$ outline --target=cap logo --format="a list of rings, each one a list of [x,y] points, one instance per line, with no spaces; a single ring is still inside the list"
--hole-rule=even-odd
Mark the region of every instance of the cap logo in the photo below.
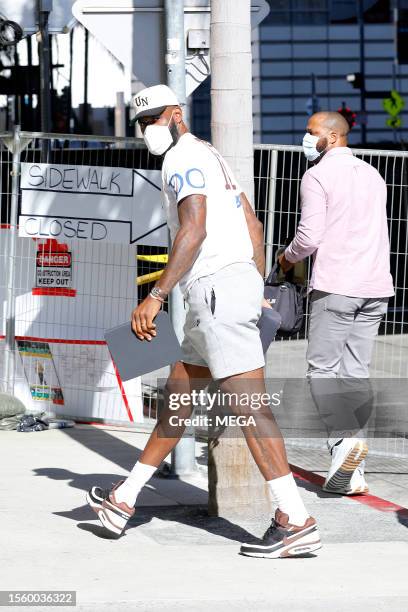
[[[139,96],[135,98],[135,103],[136,107],[139,107],[148,106],[148,99],[147,97],[143,97]]]

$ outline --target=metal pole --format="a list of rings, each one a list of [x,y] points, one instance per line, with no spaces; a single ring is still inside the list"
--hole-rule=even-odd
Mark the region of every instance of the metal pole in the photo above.
[[[84,62],[84,89],[83,112],[83,133],[89,133],[89,118],[88,95],[88,75],[89,53],[89,33],[87,28],[85,28],[85,38],[84,45],[85,43]]]
[[[50,70],[49,74],[50,84],[50,90],[53,95],[54,87],[54,79],[53,70],[54,62],[53,58],[52,39],[52,34],[48,34],[49,48],[49,56]],[[52,113],[53,109],[53,105],[51,103],[51,119],[53,119],[53,115]],[[52,102],[52,98],[51,96],[51,100]]]
[[[14,120],[15,124],[21,125],[21,95],[18,94],[14,96]],[[19,55],[17,50],[17,46],[15,46],[14,49],[14,63],[15,67],[18,67],[20,63],[19,60]]]
[[[114,127],[115,137],[126,137],[126,108],[125,103],[124,92],[116,92],[116,102],[114,114]],[[123,143],[117,142],[117,148],[124,148]]]
[[[5,374],[5,380],[7,388],[7,392],[12,395],[14,394],[15,375],[15,279],[16,257],[16,240],[18,217],[18,196],[20,168],[20,125],[14,126],[12,157],[12,187],[9,223],[10,224],[8,242],[7,265],[6,331]]]
[[[278,156],[277,150],[272,150],[271,155],[271,162],[269,179],[268,200],[266,232],[266,250],[265,273],[265,278],[270,274],[272,266],[273,248],[274,219],[276,196],[277,164]]]
[[[51,109],[50,86],[50,54],[48,26],[49,14],[52,10],[52,0],[38,0],[38,15],[40,39],[39,46],[40,82],[40,101],[41,123],[41,131],[47,133],[51,132]],[[42,139],[42,161],[46,163],[49,152],[50,144],[49,139]]]
[[[26,129],[34,131],[36,127],[35,122],[35,112],[33,106],[32,81],[33,82],[31,74],[32,74],[30,69],[28,77],[29,91],[28,97],[30,112],[30,119],[28,125]],[[29,34],[26,39],[27,49],[27,64],[31,70],[32,66],[32,38]]]
[[[365,42],[364,19],[364,9],[363,0],[357,0],[357,10],[359,29],[360,64],[361,84],[360,94],[361,98],[360,109],[363,116],[363,120],[361,124],[361,144],[366,145],[366,126],[365,122],[366,104],[366,94],[365,71]]]
[[[72,106],[72,90],[73,68],[73,58],[74,28],[72,28],[70,32],[69,47],[69,132],[72,133],[74,132],[74,126]]]
[[[185,63],[184,5],[184,0],[164,0],[165,14],[166,46],[165,60],[167,84],[176,94],[181,105],[186,103]],[[194,436],[186,432],[172,452],[171,471],[173,475],[177,476],[193,472],[196,468],[195,455],[195,441]],[[169,295],[169,310],[171,318],[177,337],[181,341],[183,337],[183,329],[185,318],[184,301],[178,284]],[[172,246],[169,237],[169,252]]]

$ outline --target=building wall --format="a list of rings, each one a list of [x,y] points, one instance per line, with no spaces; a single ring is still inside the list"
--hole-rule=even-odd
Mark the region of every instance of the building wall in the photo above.
[[[315,74],[316,92],[321,110],[339,110],[343,102],[355,112],[360,111],[360,89],[355,89],[345,80],[348,73],[359,72],[360,47],[355,0],[270,0],[271,11],[267,17],[252,34],[254,138],[255,142],[283,144],[300,144],[308,117],[307,107],[312,95],[312,74]],[[403,126],[397,136],[386,124],[387,115],[383,109],[381,98],[366,99],[366,109],[368,114],[367,143],[392,143],[396,139],[408,139],[408,65],[396,66],[394,74],[394,26],[392,22],[391,4],[389,0],[364,0],[366,90],[390,91],[393,86],[407,100],[406,107],[402,114]],[[196,90],[193,96],[192,130],[201,137],[210,140],[210,78]],[[360,144],[360,126],[356,124],[350,135],[350,144],[355,145]],[[404,3],[408,6],[408,0],[399,0],[400,6]]]
[[[275,26],[265,25],[260,27],[260,71],[261,85],[262,143],[298,144],[301,140],[307,118],[307,103],[311,96],[311,81],[313,72],[316,78],[316,90],[321,110],[338,110],[344,101],[353,111],[360,111],[360,90],[354,89],[346,80],[347,73],[359,72],[359,33],[357,25],[337,25]],[[367,24],[365,28],[365,55],[366,87],[368,91],[379,90],[389,91],[393,85],[393,63],[394,55],[393,26],[389,24]],[[393,132],[385,123],[387,116],[382,107],[382,99],[366,99],[366,108],[368,113],[367,134],[368,143],[393,139]],[[397,70],[396,88],[403,97],[408,95],[408,66],[400,66]],[[354,126],[349,142],[356,144],[360,141],[359,126]],[[408,107],[402,115],[405,128],[401,132],[404,137],[408,137]]]

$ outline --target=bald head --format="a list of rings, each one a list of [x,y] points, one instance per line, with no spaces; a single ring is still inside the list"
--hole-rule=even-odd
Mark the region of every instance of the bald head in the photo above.
[[[306,130],[308,134],[318,138],[314,149],[320,154],[318,158],[314,157],[314,163],[318,163],[326,152],[335,147],[347,147],[347,135],[349,131],[349,126],[345,118],[339,112],[318,112],[311,116],[307,124]]]
[[[349,130],[349,125],[346,119],[340,113],[336,112],[319,112],[314,114],[311,118],[315,122],[320,125],[324,129],[336,133],[339,137],[344,138],[348,136]]]

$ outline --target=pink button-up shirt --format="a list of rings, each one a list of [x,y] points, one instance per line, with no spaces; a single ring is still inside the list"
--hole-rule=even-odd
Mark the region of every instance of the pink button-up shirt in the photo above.
[[[387,191],[385,182],[376,169],[367,163],[353,156],[352,151],[347,147],[336,147],[329,150],[318,164],[306,171],[301,182],[301,218],[295,237],[285,252],[286,260],[295,263],[314,253],[314,261],[310,288],[326,292],[355,297],[373,298],[388,297],[394,294],[392,277],[390,273],[390,254],[386,210]]]

